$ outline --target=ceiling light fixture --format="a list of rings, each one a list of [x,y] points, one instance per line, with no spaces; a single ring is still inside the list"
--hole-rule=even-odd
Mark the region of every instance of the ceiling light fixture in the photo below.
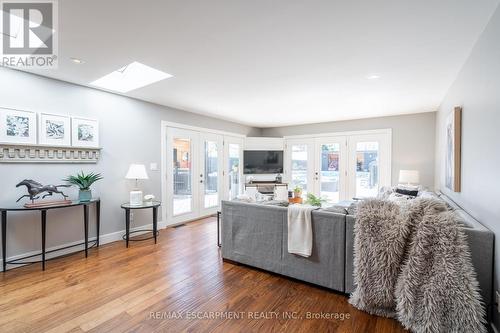
[[[95,86],[100,88],[117,92],[124,93],[146,86],[165,79],[173,77],[173,75],[163,72],[138,62],[133,62],[125,66],[90,83],[90,85]]]
[[[76,64],[83,64],[86,62],[82,60],[83,59],[75,58],[70,58],[71,61]]]
[[[371,80],[375,80],[380,78],[380,76],[376,74],[372,74],[374,75],[370,75],[366,77],[367,79]]]

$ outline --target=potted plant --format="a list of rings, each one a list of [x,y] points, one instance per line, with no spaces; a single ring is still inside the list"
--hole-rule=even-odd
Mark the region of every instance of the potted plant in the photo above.
[[[307,199],[305,202],[305,203],[310,205],[313,206],[321,207],[324,202],[328,201],[324,199],[316,196],[311,193],[308,193],[307,195]]]
[[[79,189],[79,201],[90,201],[92,197],[90,186],[97,181],[103,178],[99,173],[95,174],[95,173],[84,174],[82,170],[81,173],[77,173],[76,176],[69,176],[63,180],[73,185],[76,185]]]
[[[296,186],[294,189],[294,197],[296,198],[300,198],[302,194],[302,188],[300,186]]]

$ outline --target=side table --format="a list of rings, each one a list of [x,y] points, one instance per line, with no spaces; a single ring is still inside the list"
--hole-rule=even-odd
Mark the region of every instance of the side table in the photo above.
[[[120,206],[125,210],[126,224],[126,234],[122,237],[126,242],[126,247],[130,246],[129,245],[129,241],[141,241],[150,239],[154,238],[156,245],[157,241],[157,236],[159,233],[157,229],[157,225],[158,209],[161,205],[161,202],[157,201],[155,201],[148,203],[146,202],[141,205],[132,205],[129,203],[125,203]],[[143,209],[147,209],[150,208],[153,210],[153,230],[147,229],[135,230],[130,233],[130,214],[131,210]],[[137,239],[130,239],[130,234],[140,232],[148,232],[148,231],[153,233],[152,237]]]

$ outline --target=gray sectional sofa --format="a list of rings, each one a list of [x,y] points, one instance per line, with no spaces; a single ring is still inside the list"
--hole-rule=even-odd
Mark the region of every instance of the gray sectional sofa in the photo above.
[[[349,215],[345,211],[333,212],[322,210],[312,211],[313,248],[311,257],[306,258],[287,253],[287,208],[283,207],[233,201],[222,201],[222,258],[228,260],[252,266],[315,284],[345,293],[350,293],[354,290],[353,269],[353,253],[355,216]],[[473,264],[476,271],[483,298],[489,314],[492,301],[492,282],[494,234],[466,213],[456,207],[458,213],[465,224],[464,231],[467,235],[471,251]]]

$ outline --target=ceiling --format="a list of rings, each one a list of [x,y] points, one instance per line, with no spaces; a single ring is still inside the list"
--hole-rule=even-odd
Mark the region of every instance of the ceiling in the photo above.
[[[300,0],[181,0],[174,1],[84,0],[59,0],[59,70],[36,70],[36,74],[85,85],[133,61],[137,61],[174,75],[170,79],[124,94],[139,99],[257,127],[268,127],[432,111],[436,111],[500,0],[368,0],[364,1]],[[78,65],[70,61],[71,56],[82,59],[86,63]],[[376,74],[379,79],[368,79]]]

